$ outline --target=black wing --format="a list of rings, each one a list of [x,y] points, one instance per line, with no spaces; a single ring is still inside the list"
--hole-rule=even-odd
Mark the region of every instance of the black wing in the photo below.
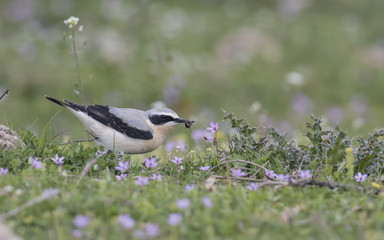
[[[153,135],[151,131],[143,130],[134,127],[129,125],[116,116],[110,112],[110,107],[103,105],[90,105],[86,106],[74,103],[67,100],[63,100],[66,102],[62,102],[53,98],[46,96],[47,99],[52,101],[62,106],[69,107],[77,111],[80,111],[85,113],[92,118],[101,123],[112,128],[117,131],[129,137],[137,139],[149,140],[153,138]]]

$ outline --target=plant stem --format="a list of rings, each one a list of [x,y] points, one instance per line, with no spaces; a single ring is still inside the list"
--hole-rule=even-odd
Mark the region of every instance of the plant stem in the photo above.
[[[72,43],[73,47],[74,55],[76,66],[77,74],[78,76],[79,90],[83,105],[84,103],[85,105],[85,99],[84,94],[82,81],[80,71],[79,63],[77,53],[76,47],[75,34],[75,30],[72,30]]]
[[[214,144],[216,151],[216,158],[218,161],[219,155],[219,151],[217,139],[217,130],[214,134],[213,144]],[[228,166],[227,162],[224,162],[226,169],[227,181],[228,185],[231,185],[231,181],[229,165]]]
[[[5,90],[3,94],[0,96],[0,100],[6,95],[8,94],[9,90],[8,88],[7,90]]]

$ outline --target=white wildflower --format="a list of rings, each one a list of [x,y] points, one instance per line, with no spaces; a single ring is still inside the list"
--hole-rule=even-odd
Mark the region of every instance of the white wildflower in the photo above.
[[[262,106],[262,104],[258,101],[254,101],[256,102],[253,102],[251,106],[249,108],[249,112],[252,113],[256,113],[260,111]]]
[[[287,83],[293,86],[300,87],[304,84],[304,78],[302,74],[297,72],[288,72],[290,73],[286,74],[285,79]]]
[[[79,18],[72,16],[66,20],[64,20],[64,24],[69,26],[70,30],[71,29],[77,25],[79,21]]]

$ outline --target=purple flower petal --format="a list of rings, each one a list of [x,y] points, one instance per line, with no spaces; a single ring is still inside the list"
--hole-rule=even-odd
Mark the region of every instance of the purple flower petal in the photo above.
[[[138,176],[136,180],[134,182],[136,185],[143,186],[147,185],[149,182],[149,177],[146,177]]]
[[[247,186],[245,187],[248,189],[252,191],[256,191],[259,187],[259,184],[257,184],[253,182],[251,183]]]
[[[273,170],[271,170],[265,169],[265,176],[266,176],[272,179],[273,178],[275,177],[275,174]]]
[[[162,179],[162,175],[160,174],[153,173],[151,177],[151,180],[158,181],[160,181]]]
[[[236,177],[242,177],[246,175],[246,174],[244,171],[243,173],[241,169],[235,169],[233,168],[230,170],[233,176]]]
[[[203,166],[199,168],[200,170],[205,171],[209,170],[211,167],[209,166]]]
[[[55,154],[55,157],[50,159],[52,160],[52,161],[58,165],[62,165],[64,162],[65,157],[63,156],[64,157],[59,157],[58,154]]]
[[[85,228],[89,225],[90,221],[90,217],[81,215],[77,215],[74,220],[73,223],[76,228],[81,229]]]
[[[195,187],[195,185],[194,184],[190,184],[185,186],[185,191],[189,192],[193,190]]]
[[[211,127],[205,128],[212,133],[214,133],[218,131],[219,127],[219,123],[217,121],[216,123],[212,122],[211,121],[210,126]]]
[[[213,204],[211,200],[208,196],[204,196],[203,198],[202,196],[203,205],[207,208],[212,208]]]
[[[122,172],[122,173],[127,171],[129,167],[129,163],[128,161],[124,162],[123,161],[119,161],[118,164],[119,165],[115,167],[116,170]]]
[[[311,174],[310,170],[306,169],[308,170],[302,171],[300,171],[299,176],[299,177],[303,179],[307,179],[312,178],[312,174]]]
[[[176,200],[176,206],[180,209],[187,209],[190,205],[190,200],[188,199],[178,199],[180,200]]]
[[[367,176],[367,174],[363,174],[360,172],[358,172],[357,175],[354,176],[354,177],[357,183],[358,182],[364,182],[366,180]]]
[[[167,221],[169,225],[175,226],[181,223],[182,219],[182,215],[179,213],[170,213],[168,217],[168,220]]]
[[[119,215],[118,218],[119,223],[121,224],[124,229],[132,229],[135,225],[135,220],[131,218],[132,217],[128,214],[122,214],[124,215]]]
[[[154,223],[150,223],[146,224],[145,228],[146,236],[150,238],[154,238],[158,236],[159,234],[160,236],[160,232],[158,224]]]
[[[158,164],[155,157],[149,159],[147,158],[145,158],[145,163],[146,167],[150,168],[154,168],[158,166]]]
[[[183,159],[184,158],[180,157],[175,156],[175,158],[171,161],[177,165],[181,164]]]
[[[0,170],[0,175],[3,176],[7,174],[8,173],[8,169],[1,167]]]

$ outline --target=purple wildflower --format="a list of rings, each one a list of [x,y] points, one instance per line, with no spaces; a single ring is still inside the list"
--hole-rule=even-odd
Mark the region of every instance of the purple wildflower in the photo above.
[[[295,112],[303,114],[307,114],[310,110],[311,109],[313,104],[311,99],[305,95],[301,93],[297,93],[299,94],[294,95],[292,99],[292,107]]]
[[[169,153],[171,153],[175,147],[176,147],[175,142],[172,141],[168,141],[165,145],[165,150]]]
[[[343,121],[342,120],[344,116],[344,112],[342,108],[337,106],[333,107],[331,107],[327,112],[327,117],[330,122],[335,124],[341,121]]]
[[[122,173],[127,171],[129,167],[129,163],[128,161],[124,162],[123,161],[119,161],[118,164],[119,165],[115,167],[115,169],[121,172],[122,172]]]
[[[120,173],[122,174],[118,175],[115,176],[118,181],[122,181],[122,180],[126,179],[127,175],[128,174]]]
[[[42,163],[41,161],[37,161],[39,160],[34,156],[33,156],[30,158],[31,162],[31,166],[36,169],[40,169],[43,168]]]
[[[219,123],[217,121],[216,123],[212,122],[211,121],[210,126],[211,127],[205,128],[212,133],[216,133],[218,131],[219,127]]]
[[[209,170],[211,167],[209,166],[203,166],[199,168],[200,170],[205,171]]]
[[[290,178],[289,174],[284,174],[286,175],[282,174],[275,174],[275,178],[278,180],[288,181]]]
[[[193,190],[195,187],[195,185],[194,184],[190,184],[185,186],[185,191],[189,192]]]
[[[73,223],[76,228],[81,229],[85,228],[89,225],[90,221],[90,217],[81,215],[77,215],[74,220]]]
[[[8,173],[8,169],[1,167],[0,170],[0,175],[3,176],[7,174]]]
[[[49,199],[55,196],[59,193],[59,190],[54,188],[47,188],[49,189],[44,190],[42,194],[41,193],[41,197],[45,199]]]
[[[58,165],[62,165],[64,162],[65,157],[63,156],[64,157],[59,157],[58,154],[55,154],[55,157],[50,159],[52,160],[52,161]]]
[[[154,223],[150,223],[146,224],[145,228],[146,236],[150,238],[153,238],[158,236],[159,234],[160,236],[160,232],[158,224]]]
[[[182,163],[182,159],[184,158],[180,157],[175,156],[175,158],[171,161],[177,165],[181,164]]]
[[[182,219],[182,215],[179,213],[170,213],[167,221],[169,225],[175,226],[181,223]]]
[[[176,146],[176,148],[183,152],[187,149],[187,145],[186,147],[184,140],[183,142],[182,140],[178,142]]]
[[[162,175],[160,174],[153,173],[150,179],[156,181],[160,181],[162,179]]]
[[[72,236],[76,238],[82,238],[83,236],[83,234],[81,230],[79,229],[74,229],[72,232]]]
[[[124,229],[132,229],[135,225],[135,220],[131,218],[132,217],[128,214],[121,214],[123,215],[119,215],[118,218],[119,223],[121,224]]]
[[[247,186],[246,187],[246,188],[252,191],[256,191],[259,187],[259,184],[257,184],[253,182],[252,182]]]
[[[150,158],[145,158],[145,166],[149,168],[154,168],[158,166],[158,164],[155,157],[151,157],[153,158],[148,159]]]
[[[190,204],[190,200],[188,199],[178,199],[180,200],[176,200],[176,204],[179,209],[186,209],[188,208]]]
[[[192,137],[196,143],[197,142],[202,141],[204,138],[204,132],[205,132],[207,131],[200,129],[196,129],[198,130],[193,130],[192,133]]]
[[[147,185],[149,182],[149,178],[147,177],[138,176],[136,180],[134,182],[136,185],[143,186]]]
[[[357,175],[354,176],[354,177],[357,183],[358,182],[364,182],[366,180],[367,176],[367,174],[363,174],[360,172],[358,172]]]
[[[208,196],[204,196],[203,198],[202,196],[203,205],[207,208],[212,208],[213,204],[211,200]]]
[[[213,141],[213,137],[211,132],[205,130],[199,129],[192,131],[192,138],[193,138],[195,142],[199,142],[204,140]]]
[[[301,170],[299,174],[299,177],[303,179],[307,179],[312,178],[312,174],[311,174],[310,170],[306,169],[308,170],[303,171]]]
[[[105,151],[101,151],[100,149],[98,150],[97,151],[95,155],[96,155],[96,158],[98,158],[106,154],[108,151],[104,150]]]
[[[275,177],[275,174],[273,170],[271,170],[265,169],[265,176],[266,176],[272,179],[273,178]]]
[[[246,175],[246,174],[244,171],[243,173],[241,169],[235,169],[233,168],[229,171],[231,171],[234,177],[242,177]]]

